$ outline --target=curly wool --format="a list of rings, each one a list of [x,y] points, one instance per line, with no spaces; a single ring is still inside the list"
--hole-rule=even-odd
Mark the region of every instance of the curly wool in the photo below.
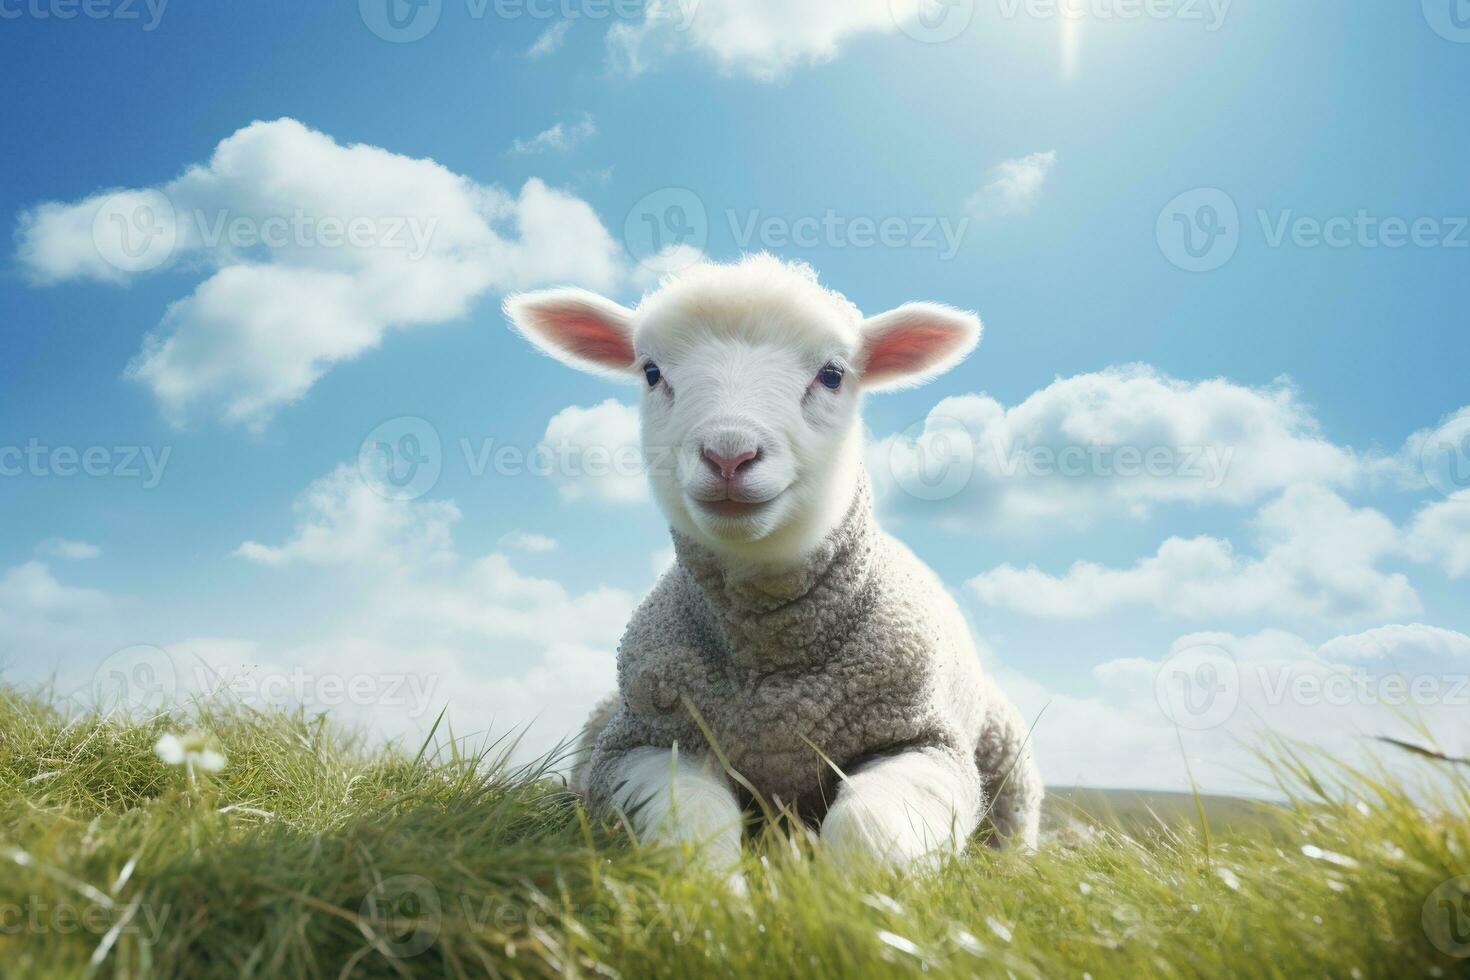
[[[880,530],[873,519],[870,490],[863,479],[846,517],[798,569],[773,577],[736,581],[711,550],[675,532],[676,561],[635,612],[619,647],[619,695],[597,707],[583,737],[588,756],[577,779],[597,810],[614,806],[619,762],[628,751],[651,746],[702,752],[708,748],[701,720],[744,783],[737,791],[748,806],[751,788],[770,804],[794,806],[807,819],[820,820],[837,794],[837,768],[850,775],[866,762],[895,752],[925,750],[962,763],[955,770],[978,784],[969,787],[1002,837],[1016,833],[1033,842],[1042,788],[1026,745],[1027,731],[1018,713],[979,668],[965,620],[935,575],[902,544]]]

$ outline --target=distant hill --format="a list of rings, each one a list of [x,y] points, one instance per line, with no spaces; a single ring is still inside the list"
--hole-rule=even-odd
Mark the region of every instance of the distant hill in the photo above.
[[[1179,792],[1071,787],[1048,787],[1044,818],[1047,825],[1055,829],[1075,822],[1119,829],[1134,835],[1160,830],[1160,824],[1171,828],[1183,825],[1199,828],[1199,812],[1195,796],[1187,792]],[[1212,833],[1231,831],[1257,831],[1278,824],[1283,813],[1281,807],[1269,802],[1236,797],[1202,794],[1199,798]]]

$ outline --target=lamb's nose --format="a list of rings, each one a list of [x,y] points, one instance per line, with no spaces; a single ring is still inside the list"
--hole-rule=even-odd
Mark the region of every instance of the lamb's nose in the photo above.
[[[719,473],[724,480],[730,481],[738,477],[742,469],[747,467],[757,456],[757,452],[753,450],[742,451],[733,455],[723,455],[710,448],[704,448],[703,457],[710,466]]]

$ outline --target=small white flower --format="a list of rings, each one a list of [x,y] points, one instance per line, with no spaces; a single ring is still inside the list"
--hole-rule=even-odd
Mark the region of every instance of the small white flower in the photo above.
[[[1307,857],[1325,861],[1342,867],[1353,868],[1358,867],[1358,861],[1348,856],[1310,844],[1300,846],[1301,853]]]
[[[169,733],[160,737],[155,746],[155,752],[162,761],[170,765],[184,766],[192,777],[195,770],[213,773],[222,770],[227,762],[226,756],[213,747],[207,735],[199,732],[191,732],[182,736]]]

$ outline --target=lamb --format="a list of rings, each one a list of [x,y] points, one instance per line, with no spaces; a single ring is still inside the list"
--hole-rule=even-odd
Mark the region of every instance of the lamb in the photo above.
[[[963,846],[985,818],[994,828],[993,844],[1035,848],[1042,791],[1023,718],[980,668],[963,615],[934,574],[903,545],[878,528],[862,459],[861,399],[865,393],[922,383],[964,359],[982,329],[976,316],[940,304],[914,303],[865,319],[846,298],[821,286],[810,268],[761,254],[727,265],[702,263],[668,278],[633,311],[585,290],[558,289],[510,297],[504,307],[513,325],[545,352],[576,368],[640,384],[642,450],[653,492],[671,527],[676,559],[632,617],[618,650],[618,693],[596,709],[582,736],[585,755],[573,780],[595,811],[624,813],[647,840],[698,845],[702,859],[723,868],[737,861],[753,794],[818,826],[821,847],[845,858],[914,869]]]

